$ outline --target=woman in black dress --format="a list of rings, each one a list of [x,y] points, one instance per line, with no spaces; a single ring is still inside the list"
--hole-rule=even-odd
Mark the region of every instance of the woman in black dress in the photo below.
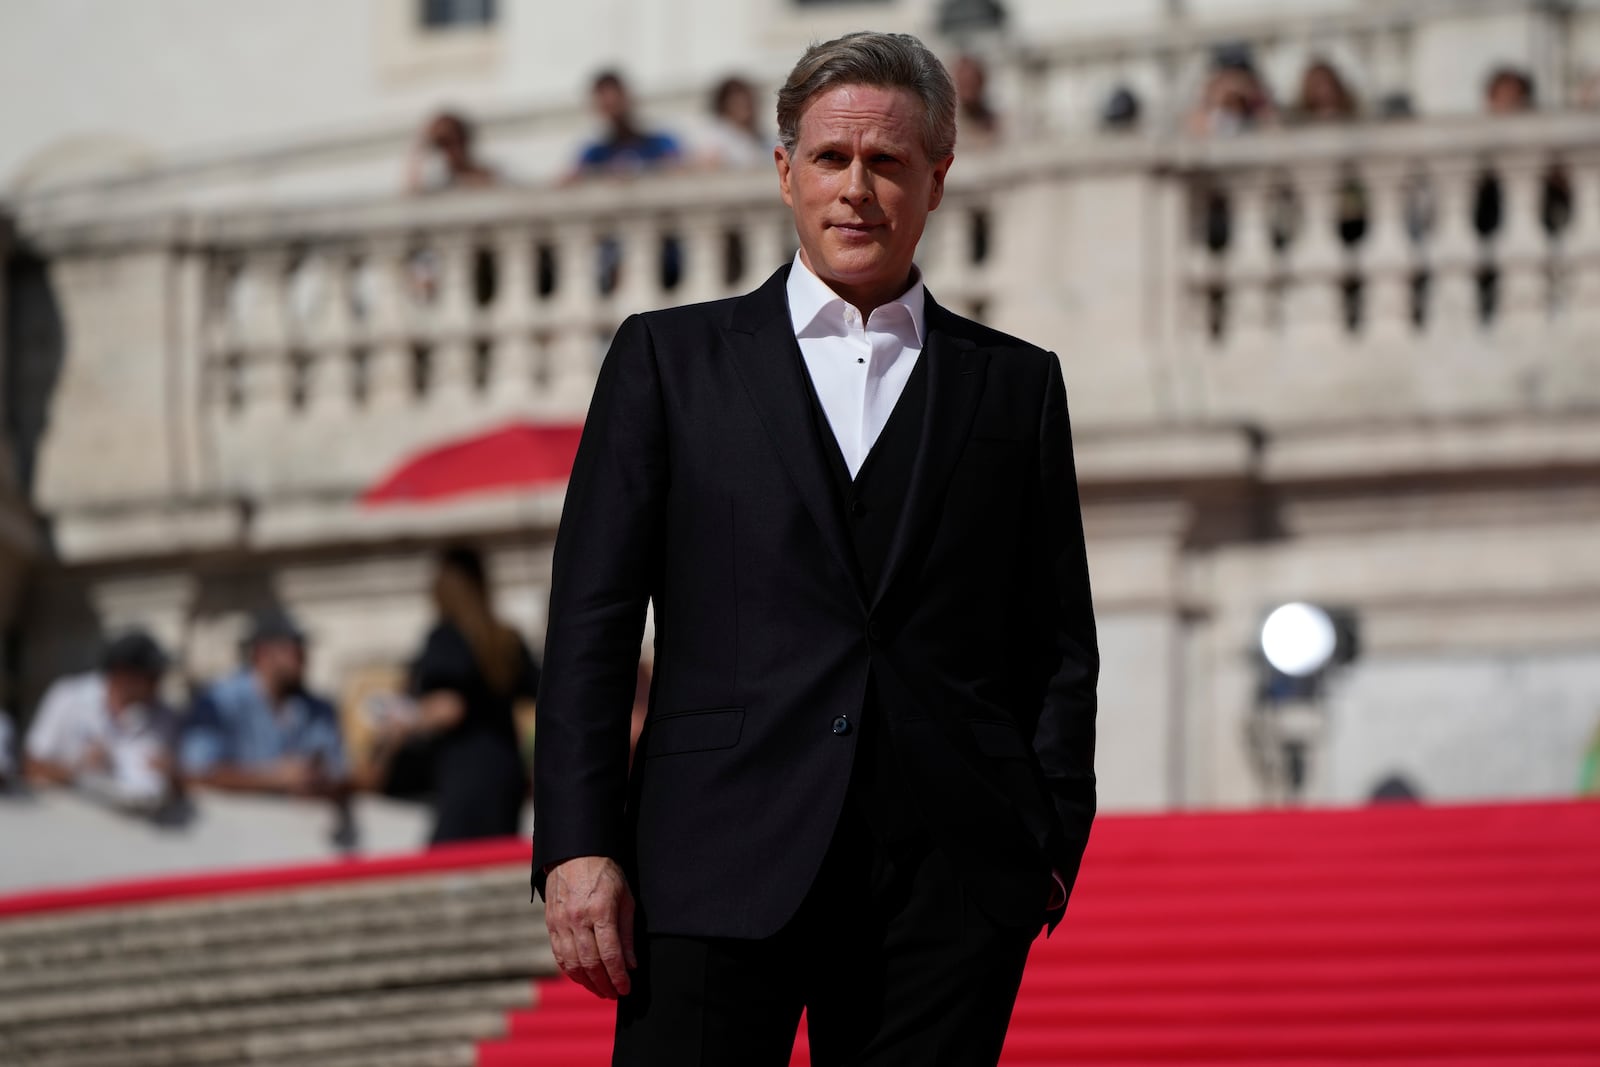
[[[518,742],[513,706],[520,700],[532,700],[538,687],[538,669],[522,638],[494,615],[482,557],[472,548],[455,547],[442,552],[432,592],[439,617],[410,671],[410,688],[421,712],[415,730],[427,737],[432,756],[432,802],[436,818],[431,843],[517,835],[530,781]]]

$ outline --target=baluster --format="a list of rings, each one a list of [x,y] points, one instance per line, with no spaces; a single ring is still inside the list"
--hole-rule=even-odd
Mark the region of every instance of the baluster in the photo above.
[[[557,230],[557,288],[554,296],[558,306],[557,333],[550,350],[549,394],[559,402],[582,404],[592,388],[595,368],[595,339],[600,307],[599,279],[602,267],[600,237],[592,220],[562,223]]]
[[[1570,175],[1574,208],[1573,220],[1564,237],[1562,251],[1569,280],[1566,306],[1568,322],[1575,332],[1597,339],[1596,351],[1600,351],[1600,155],[1572,160]]]
[[[1335,235],[1343,180],[1336,167],[1317,165],[1295,171],[1295,184],[1305,208],[1300,232],[1289,249],[1284,314],[1288,350],[1298,353],[1307,349],[1324,350],[1340,345],[1347,331],[1342,291],[1344,277],[1343,251]]]
[[[309,253],[301,268],[303,274],[296,280],[301,289],[296,301],[307,314],[298,323],[296,348],[304,362],[301,370],[305,409],[319,418],[342,416],[352,407],[347,354],[353,338],[349,296],[348,259],[342,249],[324,246]]]
[[[682,275],[675,299],[685,303],[713,300],[722,293],[723,257],[723,228],[715,214],[697,212],[673,228],[678,238]]]
[[[1272,186],[1263,177],[1258,175],[1233,182],[1227,191],[1233,206],[1230,239],[1223,264],[1228,304],[1227,347],[1243,353],[1265,352],[1272,344],[1276,325],[1272,289],[1275,264],[1266,202]]]
[[[1386,164],[1366,166],[1364,175],[1366,191],[1368,222],[1363,274],[1364,333],[1369,343],[1385,348],[1410,344],[1414,331],[1411,312],[1413,276],[1415,272],[1412,249],[1406,233],[1406,172],[1404,165]]]
[[[426,401],[456,406],[468,403],[473,390],[474,326],[475,309],[473,273],[475,246],[469,234],[457,230],[438,239],[434,246],[439,257],[439,293],[436,312],[431,318],[432,365]]]
[[[959,201],[947,205],[935,215],[928,236],[929,255],[925,268],[937,292],[950,294],[948,298],[965,300],[968,296],[971,234],[971,213],[967,204]]]
[[[663,251],[660,232],[654,219],[635,217],[624,218],[619,225],[617,239],[620,243],[620,277],[612,298],[615,306],[625,314],[657,308],[666,305],[665,292],[661,283]]]
[[[1544,166],[1532,160],[1520,159],[1500,169],[1503,198],[1502,226],[1495,247],[1499,284],[1494,328],[1509,334],[1528,334],[1543,330],[1548,318],[1547,241],[1541,226],[1540,215],[1545,176]]]
[[[411,331],[413,279],[408,248],[402,239],[386,236],[372,240],[367,257],[372,279],[371,305],[367,317],[367,335],[370,343],[366,373],[368,406],[381,410],[394,410],[409,407],[412,400]]]
[[[1460,158],[1441,161],[1430,174],[1433,202],[1432,225],[1426,236],[1423,251],[1429,274],[1423,323],[1428,339],[1446,352],[1454,349],[1462,337],[1479,332],[1478,272],[1482,262],[1481,242],[1473,226],[1472,214],[1480,171],[1470,162]]]
[[[252,418],[279,419],[288,411],[290,390],[288,318],[286,296],[288,257],[283,249],[271,248],[252,253],[244,266],[248,286],[246,306],[242,310],[241,331],[244,351],[243,378],[244,410]]]
[[[1554,349],[1566,370],[1566,392],[1572,402],[1594,404],[1600,380],[1600,153],[1568,160],[1568,174],[1573,202],[1573,217],[1559,248],[1567,281],[1563,313],[1556,326],[1565,343]]]
[[[535,244],[533,232],[523,227],[512,227],[502,233],[496,244],[497,286],[493,317],[495,342],[489,391],[495,405],[500,408],[514,409],[525,405],[533,390],[535,349],[531,335],[534,320]]]
[[[742,285],[748,289],[763,280],[785,262],[784,248],[787,232],[792,232],[792,219],[785,213],[781,215],[771,210],[758,210],[745,215],[742,226],[746,250],[746,273]]]
[[[253,251],[245,261],[241,282],[244,286],[238,324],[243,347],[254,349],[280,349],[287,346],[289,339],[286,311],[285,286],[288,258],[283,249],[272,248]]]

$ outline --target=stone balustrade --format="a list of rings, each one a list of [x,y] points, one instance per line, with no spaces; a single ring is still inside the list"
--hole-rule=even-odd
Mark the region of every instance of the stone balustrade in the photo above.
[[[1226,140],[1057,139],[959,159],[919,253],[932,293],[950,307],[1059,350],[1080,430],[1221,420],[1277,427],[1313,422],[1575,410],[1595,403],[1600,380],[1600,116],[1566,115],[1292,129]],[[630,312],[747,291],[793,254],[795,235],[769,174],[725,173],[618,182],[35,227],[22,236],[47,265],[56,312],[74,349],[54,396],[36,491],[46,506],[107,503],[160,496],[207,500],[325,497],[348,500],[412,450],[514,419],[580,420],[611,333]],[[120,420],[73,418],[117,390],[133,358],[165,367],[132,382]]]
[[[1192,147],[1175,169],[1188,188],[1188,226],[1176,279],[1187,367],[1198,390],[1191,403],[1208,417],[1245,419],[1265,425],[1332,419],[1370,419],[1577,410],[1600,401],[1600,117],[1556,116],[1523,122],[1494,121],[1312,130],[1286,135]]]
[[[282,490],[281,474],[293,470],[297,488],[355,488],[381,473],[380,464],[414,447],[514,418],[581,421],[597,369],[615,328],[630,312],[745,292],[794,254],[794,232],[769,174],[700,176],[540,191],[466,195],[260,216],[236,215],[203,220],[197,239],[202,298],[200,402],[206,432],[215,445],[216,478],[233,489]],[[969,189],[956,195],[927,237],[928,269],[958,308],[981,311],[988,299],[987,197]]]

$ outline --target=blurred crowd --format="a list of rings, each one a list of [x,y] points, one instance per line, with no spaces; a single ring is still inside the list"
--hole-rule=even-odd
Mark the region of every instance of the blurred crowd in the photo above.
[[[705,119],[691,136],[648,126],[640,118],[625,74],[609,68],[595,75],[588,89],[597,132],[578,149],[562,180],[566,183],[688,169],[701,171],[757,168],[770,164],[777,137],[763,122],[768,111],[755,82],[739,74],[722,78],[708,93]],[[1198,92],[1180,127],[1192,137],[1226,137],[1276,128],[1414,117],[1413,102],[1402,92],[1365,100],[1348,73],[1326,55],[1309,57],[1288,100],[1276,99],[1249,46],[1241,43],[1216,47]],[[405,188],[413,194],[487,187],[507,181],[503,172],[477,155],[473,122],[459,111],[443,110],[424,123],[407,164]],[[982,150],[998,143],[1013,132],[990,95],[988,66],[978,55],[961,52],[950,65],[958,97],[959,142],[963,150]],[[1537,109],[1537,90],[1530,72],[1509,64],[1490,70],[1482,89],[1483,111],[1498,116],[1525,114]],[[1098,126],[1108,133],[1145,129],[1151,111],[1133,86],[1119,83],[1099,105]],[[1597,73],[1578,91],[1579,106],[1600,107],[1600,77]]]
[[[0,712],[0,782],[13,792],[66,788],[122,812],[176,829],[188,824],[207,789],[293,798],[331,811],[330,844],[347,851],[360,845],[351,799],[362,790],[427,803],[433,814],[430,844],[517,835],[530,786],[524,726],[538,687],[539,667],[522,637],[496,614],[482,556],[470,547],[456,546],[437,556],[432,591],[435,620],[407,666],[401,690],[339,710],[306,682],[312,639],[287,612],[268,609],[253,619],[234,673],[194,684],[179,707],[163,698],[172,661],[157,640],[142,629],[123,632],[107,641],[93,670],[60,678],[48,688],[19,738],[9,717]],[[359,734],[360,753],[352,752],[353,735]]]
[[[708,92],[705,120],[691,136],[647,126],[639,116],[625,73],[609,68],[596,74],[589,85],[590,105],[597,126],[593,137],[581,145],[561,181],[567,184],[602,178],[624,178],[669,171],[706,171],[752,169],[771,165],[777,137],[765,120],[772,110],[752,80],[738,74],[721,78]],[[414,194],[492,187],[508,181],[502,170],[477,155],[474,123],[460,111],[445,109],[432,116],[420,130],[406,165],[405,188]],[[981,147],[996,143],[1003,129],[1001,116],[989,100],[986,65],[978,57],[964,53],[955,59],[951,69],[958,93],[958,115],[964,148]]]

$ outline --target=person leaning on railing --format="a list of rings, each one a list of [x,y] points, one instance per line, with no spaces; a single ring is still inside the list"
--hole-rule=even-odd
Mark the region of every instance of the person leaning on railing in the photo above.
[[[207,688],[196,700],[184,724],[180,748],[181,767],[189,782],[222,790],[326,799],[335,807],[334,845],[343,848],[355,846],[355,829],[349,806],[351,785],[337,714],[330,702],[305,688],[307,637],[293,619],[279,610],[258,615],[245,645],[246,663],[239,671]]]
[[[157,814],[176,794],[172,753],[177,718],[159,698],[160,683],[170,661],[151,635],[133,630],[112,640],[106,647],[97,670],[61,678],[47,690],[26,736],[24,771],[30,784],[46,786],[69,786],[117,808],[143,814]]]

